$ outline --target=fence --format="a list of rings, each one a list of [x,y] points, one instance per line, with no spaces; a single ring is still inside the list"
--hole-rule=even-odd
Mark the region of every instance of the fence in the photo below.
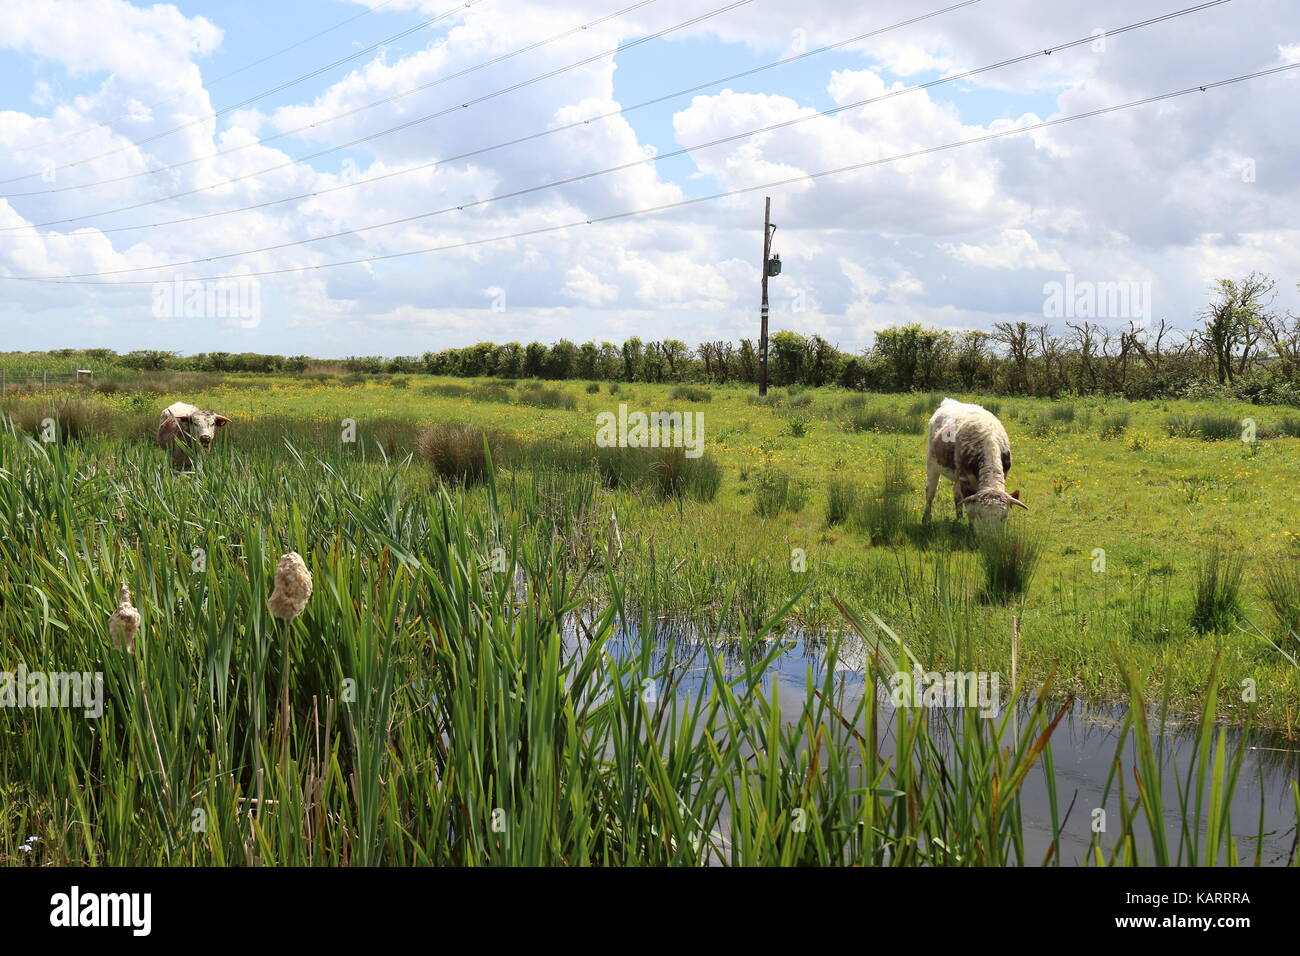
[[[78,384],[94,385],[94,370],[82,369],[74,369],[67,371],[35,370],[24,372],[0,368],[0,397],[10,389],[33,390],[38,387],[42,391],[69,387]]]

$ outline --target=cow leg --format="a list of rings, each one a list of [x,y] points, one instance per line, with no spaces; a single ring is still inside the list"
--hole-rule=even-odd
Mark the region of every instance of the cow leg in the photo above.
[[[937,464],[931,461],[927,463],[926,501],[923,516],[923,523],[929,523],[931,519],[932,504],[940,481],[941,474]]]
[[[960,521],[963,516],[963,507],[962,502],[963,498],[961,482],[955,480],[953,484],[953,489],[956,519]]]

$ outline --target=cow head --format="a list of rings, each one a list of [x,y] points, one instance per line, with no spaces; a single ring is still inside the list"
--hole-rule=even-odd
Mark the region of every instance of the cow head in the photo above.
[[[165,411],[160,422],[158,445],[165,447],[171,446],[178,438],[186,445],[196,440],[203,450],[210,450],[217,429],[229,424],[230,419],[212,411],[178,403]]]
[[[1019,489],[1009,494],[1004,491],[990,490],[975,493],[961,500],[964,513],[975,525],[1004,524],[1013,507],[1029,509],[1020,499]]]
[[[216,429],[223,427],[229,423],[230,419],[224,416],[209,410],[196,410],[189,415],[189,431],[192,436],[197,439],[204,450],[210,450],[215,434]]]

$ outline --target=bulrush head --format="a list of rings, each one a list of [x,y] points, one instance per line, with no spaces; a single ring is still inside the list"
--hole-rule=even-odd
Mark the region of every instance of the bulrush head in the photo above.
[[[141,616],[139,612],[132,604],[129,588],[124,582],[120,588],[120,602],[117,608],[109,617],[109,632],[115,647],[129,654],[133,653],[136,634],[140,626]]]
[[[289,552],[280,557],[277,567],[274,590],[267,602],[271,615],[286,621],[291,621],[303,611],[312,593],[313,587],[312,577],[300,555],[296,552]]]

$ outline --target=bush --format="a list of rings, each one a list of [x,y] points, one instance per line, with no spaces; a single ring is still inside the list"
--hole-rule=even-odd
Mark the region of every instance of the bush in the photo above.
[[[1240,557],[1229,553],[1217,541],[1211,545],[1197,571],[1196,584],[1191,624],[1196,631],[1203,634],[1226,630],[1236,619],[1240,612],[1240,589],[1243,572],[1243,563]]]
[[[600,385],[596,382],[591,382],[586,385],[585,390],[587,394],[597,394],[600,390]]]
[[[417,444],[420,454],[436,475],[444,481],[468,486],[484,481],[489,473],[488,448],[496,457],[495,441],[480,428],[471,425],[442,423],[431,427],[420,433]]]

